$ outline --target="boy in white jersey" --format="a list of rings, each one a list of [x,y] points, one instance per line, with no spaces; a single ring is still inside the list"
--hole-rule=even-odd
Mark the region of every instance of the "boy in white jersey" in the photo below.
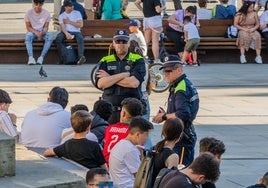
[[[200,42],[200,38],[197,27],[191,21],[191,17],[189,16],[185,16],[183,20],[184,26],[184,41],[186,42],[182,58],[181,62],[185,64],[186,58],[188,53],[191,52],[192,52],[193,60],[193,66],[198,66],[197,58],[197,54],[196,50]]]

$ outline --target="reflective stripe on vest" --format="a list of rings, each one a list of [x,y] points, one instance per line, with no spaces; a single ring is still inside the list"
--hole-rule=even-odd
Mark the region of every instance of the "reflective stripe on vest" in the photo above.
[[[175,93],[178,91],[183,90],[181,91],[186,91],[186,84],[185,80],[181,80],[183,81],[180,81],[176,87],[175,88],[174,94]]]
[[[101,62],[107,62],[105,63],[115,62],[116,60],[116,58],[114,54],[108,56],[106,56],[101,59]],[[131,61],[135,62],[139,59],[142,58],[140,55],[132,53],[129,53],[129,55],[127,59],[127,60],[131,60]]]

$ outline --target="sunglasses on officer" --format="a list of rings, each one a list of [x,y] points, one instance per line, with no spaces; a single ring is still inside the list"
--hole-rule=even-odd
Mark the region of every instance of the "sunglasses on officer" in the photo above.
[[[121,40],[116,40],[115,43],[118,44],[127,44],[128,42],[129,41]]]

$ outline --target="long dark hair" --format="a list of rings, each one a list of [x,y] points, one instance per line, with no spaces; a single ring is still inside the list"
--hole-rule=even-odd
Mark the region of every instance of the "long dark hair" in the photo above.
[[[265,4],[265,8],[264,6],[265,10],[268,10],[267,6],[268,2],[268,0],[267,0]]]
[[[246,15],[247,15],[248,8],[252,5],[254,6],[255,4],[255,2],[247,1],[245,1],[242,6],[238,11],[238,13],[240,13]]]
[[[170,118],[172,119],[167,119],[164,124],[162,130],[161,136],[165,137],[164,138],[164,139],[158,142],[155,147],[156,152],[160,153],[161,152],[162,152],[165,142],[166,141],[172,141],[176,140],[180,138],[182,131],[183,133],[184,126],[182,120],[178,118]]]

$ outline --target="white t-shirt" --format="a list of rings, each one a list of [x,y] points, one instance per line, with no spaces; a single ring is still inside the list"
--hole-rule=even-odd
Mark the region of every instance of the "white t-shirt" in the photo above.
[[[200,38],[197,27],[192,23],[190,21],[188,24],[184,25],[184,31],[187,31],[188,33],[188,40],[191,39],[196,38]]]
[[[134,179],[135,179],[133,174],[137,172],[141,162],[140,159],[140,154],[138,150],[129,140],[123,139],[118,142],[112,149],[110,154],[109,163],[109,168],[111,177],[115,185],[119,188],[133,188],[134,183]]]
[[[14,127],[12,122],[7,112],[1,110],[0,113],[0,132],[4,132],[10,136],[14,137],[18,135],[18,133],[15,127]]]
[[[75,10],[72,11],[72,12],[68,14],[65,12],[63,12],[63,13],[59,15],[59,24],[63,24],[63,19],[69,18],[68,19],[73,22],[78,22],[76,21],[82,20],[82,17],[80,12]],[[64,24],[67,31],[72,32],[80,32],[80,28],[74,26],[69,24]]]
[[[212,11],[208,9],[204,8],[199,8],[201,9],[197,9],[197,16],[199,20],[206,19],[211,19],[212,17]]]
[[[267,10],[265,11],[264,11],[260,17],[260,25],[263,25],[268,24],[268,10]],[[261,31],[263,32],[267,32],[268,31],[268,27],[266,27],[266,28]]]
[[[73,128],[67,128],[63,130],[62,133],[62,137],[61,144],[65,143],[66,141],[72,139],[74,135],[74,133]],[[96,135],[90,132],[86,135],[86,137],[87,139],[93,141],[97,142],[98,144],[98,140],[96,136]]]
[[[42,10],[40,13],[37,13],[33,10],[35,9],[31,9],[27,11],[24,18],[25,22],[30,22],[32,27],[36,30],[41,32],[42,31],[44,26],[46,22],[50,22],[51,18],[50,19],[50,14],[47,10],[43,9]]]

